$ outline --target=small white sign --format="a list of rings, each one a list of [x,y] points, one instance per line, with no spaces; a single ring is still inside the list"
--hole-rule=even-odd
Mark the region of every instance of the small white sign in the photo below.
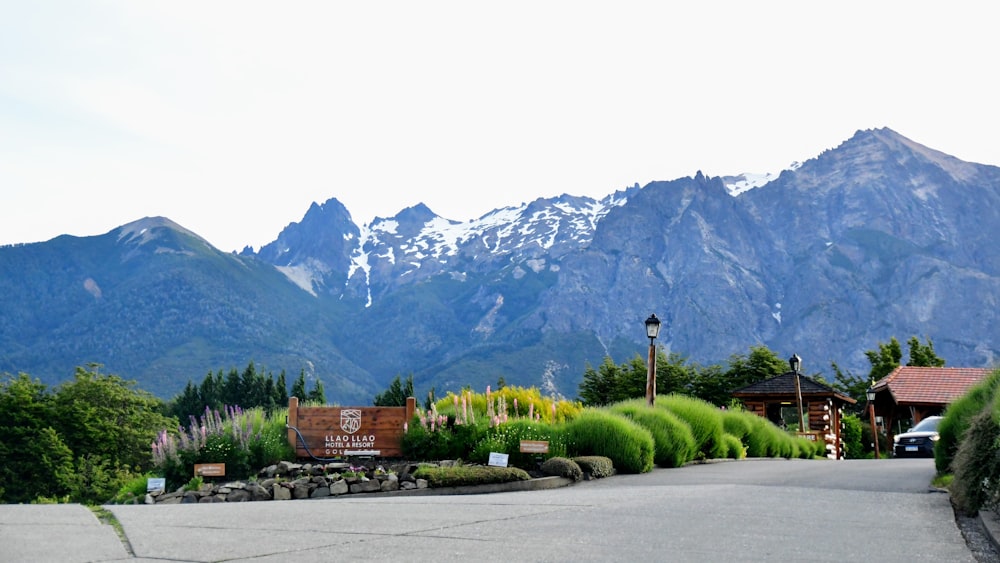
[[[488,466],[507,467],[508,465],[508,461],[509,455],[504,453],[491,452],[489,456]]]
[[[157,491],[161,491],[165,490],[166,481],[165,478],[147,478],[147,492]]]

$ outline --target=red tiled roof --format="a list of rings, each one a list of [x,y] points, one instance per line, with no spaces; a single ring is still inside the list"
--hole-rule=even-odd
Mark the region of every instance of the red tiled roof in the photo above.
[[[969,388],[984,379],[993,370],[989,368],[962,368],[899,366],[888,375],[872,386],[878,392],[888,389],[897,405],[947,405],[967,392]]]

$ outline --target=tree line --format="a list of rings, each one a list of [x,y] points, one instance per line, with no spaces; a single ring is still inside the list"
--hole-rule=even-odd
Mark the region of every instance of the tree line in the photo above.
[[[225,374],[220,368],[214,375],[210,370],[198,386],[189,380],[182,392],[171,401],[168,407],[168,413],[183,421],[190,416],[197,416],[204,413],[205,409],[221,410],[224,406],[239,406],[245,409],[261,407],[269,414],[278,408],[286,407],[290,396],[298,397],[303,403],[318,404],[327,404],[323,382],[317,378],[311,388],[307,390],[306,377],[303,369],[293,382],[289,391],[284,370],[275,378],[272,372],[265,373],[257,368],[252,360],[241,373],[235,367]]]
[[[789,371],[789,363],[765,346],[751,346],[749,354],[734,354],[729,358],[727,366],[715,365],[704,366],[688,362],[686,358],[674,351],[667,355],[661,351],[656,354],[656,394],[681,394],[696,397],[719,406],[728,405],[732,400],[731,393],[735,390]],[[596,368],[587,364],[579,390],[579,398],[586,405],[599,406],[645,396],[648,365],[638,353],[631,361],[617,365],[609,356]],[[893,336],[888,343],[878,343],[876,349],[864,352],[872,367],[868,376],[863,377],[844,371],[835,363],[831,364],[834,374],[834,381],[828,383],[818,372],[808,376],[855,399],[862,406],[869,386],[901,365],[902,351],[899,341]],[[945,360],[937,356],[929,338],[923,343],[915,336],[908,339],[909,359],[906,365],[913,366],[938,367],[944,366]]]

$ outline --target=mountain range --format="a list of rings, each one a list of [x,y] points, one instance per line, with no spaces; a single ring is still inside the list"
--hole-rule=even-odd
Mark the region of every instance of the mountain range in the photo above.
[[[223,253],[194,233],[163,217],[144,218],[95,237],[61,236],[42,243],[0,246],[0,372],[24,372],[52,384],[72,377],[74,366],[95,363],[167,399],[211,371],[241,369],[250,361],[265,369],[322,380],[331,403],[365,404],[395,376],[413,374],[418,392],[482,388],[502,377],[509,384],[541,386],[545,392],[575,398],[584,369],[610,356],[619,364],[647,351],[643,320],[653,312],[664,322],[656,345],[704,365],[722,362],[761,343],[781,354],[803,356],[809,373],[830,375],[831,361],[861,376],[868,373],[864,352],[893,337],[931,339],[939,356],[954,366],[993,366],[1000,347],[1000,167],[966,162],[919,144],[889,129],[862,130],[840,145],[774,176],[694,176],[633,186],[599,199],[566,195],[495,210],[467,223],[447,220],[421,204],[359,226],[336,198],[314,205],[257,252]]]

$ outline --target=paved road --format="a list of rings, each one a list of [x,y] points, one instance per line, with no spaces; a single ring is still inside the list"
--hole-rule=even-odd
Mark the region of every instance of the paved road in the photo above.
[[[297,562],[373,559],[404,561],[839,561],[974,561],[955,523],[947,495],[928,489],[934,470],[932,460],[830,461],[752,460],[690,466],[638,475],[623,475],[552,490],[461,496],[431,496],[377,495],[306,501],[158,506],[108,506],[123,526],[128,543],[122,544],[109,526],[99,524],[86,508],[75,506],[0,506],[0,561],[212,561]]]

